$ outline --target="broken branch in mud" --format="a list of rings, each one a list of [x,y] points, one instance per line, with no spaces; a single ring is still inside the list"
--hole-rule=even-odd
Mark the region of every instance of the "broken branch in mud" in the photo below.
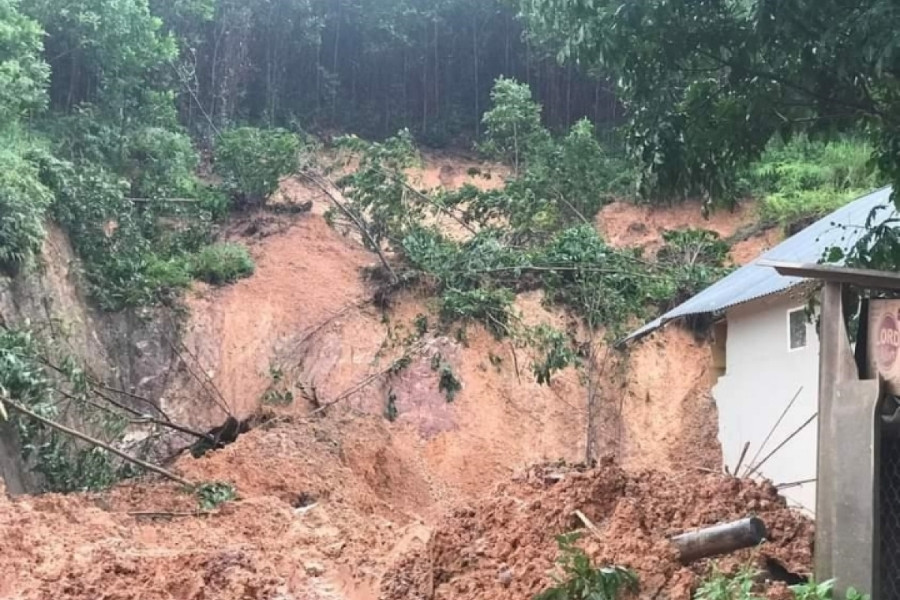
[[[409,349],[401,358],[391,363],[386,369],[370,375],[340,394],[335,398],[327,402],[321,403],[319,407],[312,411],[309,415],[310,417],[325,411],[328,408],[345,400],[381,378],[394,374],[398,371],[398,362],[404,358],[409,358],[413,354],[423,348],[425,344],[419,343]]]
[[[218,511],[199,511],[172,512],[168,511],[131,511],[123,513],[136,518],[144,517],[147,518],[174,518],[210,516],[218,514]]]
[[[81,432],[63,425],[37,414],[25,407],[7,399],[5,403],[10,408],[43,424],[62,433],[66,434],[103,449],[125,460],[169,479],[187,487],[194,487],[193,483],[163,468],[132,456],[106,443],[89,436]]]
[[[206,393],[210,395],[214,403],[229,417],[233,417],[234,415],[229,406],[222,393],[202,367],[198,357],[192,353],[188,347],[181,341],[179,341],[180,350],[171,339],[167,339],[170,346],[189,372],[201,386]],[[181,351],[182,350],[196,363],[203,375],[202,377],[196,373],[184,356]]]
[[[818,413],[815,413],[795,430],[773,450],[757,463],[754,465],[748,465],[748,471],[745,475],[745,477],[749,477],[753,475],[767,462],[817,418]]]
[[[704,558],[733,552],[758,545],[765,539],[767,532],[764,522],[755,516],[741,520],[714,526],[681,534],[669,539],[678,551],[680,561],[685,564]]]
[[[136,417],[132,422],[148,423],[171,429],[176,431],[202,439],[213,440],[209,434],[197,431],[171,421],[158,419],[117,401],[92,389],[95,395],[110,404]],[[106,408],[84,399],[79,398],[60,389],[53,390],[66,398],[75,402],[79,402],[83,400],[88,402],[97,408],[102,409]]]
[[[377,254],[383,266],[389,273],[394,285],[398,284],[400,280],[393,268],[392,268],[382,250],[372,237],[364,223],[338,198],[337,190],[331,190],[330,182],[319,176],[308,172],[304,172],[299,175],[304,177],[319,187],[326,195],[355,225],[366,239],[371,247]]]
[[[576,510],[574,513],[578,518],[592,534],[598,537],[601,537],[601,533],[599,529],[582,511]]]

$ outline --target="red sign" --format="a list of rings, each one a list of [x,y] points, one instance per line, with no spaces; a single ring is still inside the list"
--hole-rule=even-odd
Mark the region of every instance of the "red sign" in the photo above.
[[[884,371],[889,371],[893,366],[900,350],[900,329],[898,329],[897,320],[890,314],[886,314],[882,319],[878,331],[878,339],[876,340],[877,356],[879,367]]]

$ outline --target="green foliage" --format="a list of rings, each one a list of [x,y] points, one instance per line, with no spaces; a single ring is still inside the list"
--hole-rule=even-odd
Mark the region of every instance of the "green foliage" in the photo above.
[[[415,329],[419,339],[427,333],[429,328],[428,316],[420,313],[415,316],[414,323]]]
[[[532,364],[532,370],[539,385],[549,385],[554,373],[578,363],[578,357],[570,342],[570,338],[565,333],[547,325],[542,324],[532,330],[529,337],[532,345],[538,353],[539,359]]]
[[[747,171],[744,184],[752,195],[762,198],[760,209],[761,218],[787,225],[804,219],[824,216],[853,199],[866,193],[878,185],[878,178],[871,164],[872,148],[868,144],[851,138],[825,143],[799,138],[786,143],[773,144]]]
[[[819,582],[811,581],[805,584],[792,586],[791,589],[796,600],[832,600],[834,597],[834,580],[827,580],[829,581]],[[865,595],[851,587],[848,588],[845,596],[846,600],[868,600],[869,596]]]
[[[359,164],[357,169],[339,180],[338,184],[350,201],[349,209],[353,212],[355,219],[364,224],[369,234],[364,241],[371,250],[390,240],[397,242],[424,213],[421,203],[409,198],[411,192],[404,170],[415,163],[417,155],[409,130],[402,130],[397,135],[379,143],[365,141],[355,136],[342,137],[336,141],[337,147],[359,155]]]
[[[463,206],[467,220],[483,223],[503,219],[523,238],[544,238],[568,224],[590,222],[601,207],[619,195],[626,194],[632,179],[631,170],[624,161],[609,154],[598,141],[593,124],[585,118],[575,123],[564,137],[556,139],[539,123],[539,107],[533,102],[529,88],[510,79],[499,79],[495,88],[494,106],[484,117],[490,124],[483,147],[489,149],[512,146],[516,151],[512,160],[501,151],[498,157],[514,161],[515,175],[502,190],[481,192],[470,186],[455,193],[445,194],[444,203]]]
[[[251,127],[241,127],[224,132],[215,145],[214,166],[217,173],[223,177],[225,186],[231,193],[239,206],[244,207],[262,204],[277,189],[280,179],[295,172],[299,164],[301,148],[300,141],[296,135],[282,129],[266,130]]]
[[[549,135],[541,122],[541,106],[532,100],[531,91],[527,84],[522,84],[512,79],[501,77],[496,80],[490,96],[494,107],[483,115],[482,120],[486,128],[485,140],[481,145],[481,150],[490,156],[512,164],[517,174],[521,165],[527,161],[531,155],[540,152],[543,146],[549,143]]]
[[[187,286],[191,279],[184,253],[195,250],[197,241],[205,237],[201,222],[200,229],[189,228],[179,233],[168,233],[157,228],[157,205],[136,205],[124,197],[128,184],[103,168],[86,163],[76,165],[45,154],[39,157],[42,179],[55,195],[51,213],[68,232],[76,250],[84,261],[84,273],[92,295],[103,309],[115,311],[128,307],[149,305],[171,301],[177,291]]]
[[[440,314],[445,323],[470,320],[480,322],[499,339],[508,333],[509,323],[509,310],[515,295],[509,290],[501,288],[490,289],[486,288],[463,290],[448,288],[443,292]]]
[[[13,401],[47,419],[56,420],[74,409],[80,426],[93,431],[95,435],[111,440],[120,439],[128,420],[115,413],[98,409],[84,402],[87,390],[84,371],[70,360],[63,361],[60,373],[51,374],[41,356],[46,352],[30,330],[0,328],[0,404]],[[26,416],[13,413],[13,419],[23,444],[25,461],[39,477],[42,489],[55,492],[65,492],[104,489],[122,478],[135,474],[132,468],[104,450],[83,444]],[[58,390],[58,386],[66,384],[71,390],[62,396]]]
[[[47,102],[46,89],[49,78],[49,68],[41,56],[43,31],[37,22],[21,13],[19,0],[0,0],[0,130],[30,112],[42,109]]]
[[[749,566],[744,566],[735,576],[729,576],[721,572],[714,566],[711,572],[694,594],[694,600],[761,600],[753,592],[758,571]]]
[[[557,539],[560,555],[557,561],[563,576],[553,575],[556,585],[535,596],[535,600],[615,600],[630,592],[636,591],[638,586],[637,576],[631,570],[618,566],[594,567],[586,553],[575,545],[580,536],[576,533],[558,536]]]
[[[0,269],[15,271],[40,250],[44,237],[44,223],[45,213],[52,200],[49,190],[41,183],[37,167],[19,153],[18,143],[13,139],[0,136],[0,142],[3,146],[0,150]]]
[[[443,392],[448,403],[454,401],[458,392],[462,390],[462,383],[458,378],[449,363],[440,360],[437,368],[439,375],[439,391]]]
[[[189,137],[182,133],[158,127],[147,127],[140,129],[128,138],[124,171],[130,183],[130,195],[139,198],[178,198],[193,197],[198,185],[195,173],[198,165],[198,159]]]
[[[287,385],[283,369],[275,365],[270,365],[269,369],[270,381],[269,385],[263,394],[262,399],[262,403],[277,406],[286,406],[292,404],[294,400],[294,395]]]
[[[121,126],[137,119],[147,122],[158,95],[165,92],[171,73],[169,63],[177,58],[177,49],[174,39],[161,33],[162,21],[151,14],[147,0],[30,0],[25,7],[29,15],[39,21],[46,31],[45,54],[55,67],[50,89],[52,107],[68,111],[83,103],[95,104],[102,113]],[[168,98],[170,108],[173,97]]]
[[[385,245],[402,258],[409,272],[402,276],[406,281],[418,277],[432,285],[440,300],[440,316],[445,325],[457,321],[478,321],[499,338],[516,330],[511,308],[515,292],[542,287],[549,302],[566,307],[584,319],[591,331],[603,327],[610,338],[620,336],[631,319],[668,305],[675,297],[703,287],[724,273],[725,244],[707,232],[672,233],[658,263],[643,260],[637,250],[610,248],[591,224],[597,196],[591,165],[600,159],[587,122],[578,125],[560,147],[550,143],[518,178],[510,180],[504,190],[481,192],[470,185],[455,193],[411,191],[404,172],[415,153],[406,134],[378,145],[354,141],[353,149],[362,152],[360,170],[342,182],[358,224],[362,224],[378,247]],[[423,223],[427,217],[449,214],[476,226],[474,234],[462,240],[451,239]],[[540,380],[546,380],[562,357],[557,353],[546,368],[538,368]],[[590,217],[581,214],[572,207],[587,207]],[[584,162],[578,162],[582,151],[588,155]],[[572,198],[563,202],[565,192]]]
[[[822,258],[823,262],[842,262],[853,267],[896,271],[900,270],[900,218],[893,216],[883,216],[890,207],[882,206],[874,209],[867,217],[864,231],[860,232],[856,231],[850,232],[859,235],[847,252],[839,247],[832,247],[827,250]]]
[[[213,510],[223,504],[233,500],[238,496],[235,487],[229,483],[219,482],[208,482],[199,485],[195,488],[194,492],[201,510],[208,511]]]
[[[850,6],[837,2],[713,2],[685,0],[623,4],[613,0],[521,0],[518,4],[534,35],[558,48],[561,58],[578,60],[604,72],[617,82],[617,94],[628,110],[627,135],[629,148],[643,166],[642,190],[649,195],[690,194],[727,202],[733,200],[738,170],[761,156],[773,138],[805,133],[821,139],[838,139],[847,131],[865,131],[875,149],[876,162],[882,174],[900,182],[900,131],[896,98],[898,80],[894,65],[900,46],[894,33],[900,20],[900,8],[890,0],[875,0]]]
[[[217,243],[205,247],[191,260],[191,270],[194,277],[214,285],[220,285],[234,282],[252,275],[255,269],[255,264],[246,247],[237,243]]]
[[[744,566],[734,575],[727,575],[714,567],[693,596],[695,600],[761,600],[762,596],[757,595],[753,592],[757,585],[758,572],[750,566]],[[811,581],[807,583],[791,586],[792,595],[797,600],[832,600],[834,596],[834,579],[822,582]],[[869,596],[861,594],[851,587],[846,591],[845,600],[868,600]]]
[[[665,244],[657,254],[657,263],[666,269],[671,279],[671,292],[667,293],[669,299],[668,304],[674,306],[688,299],[723,277],[731,270],[726,264],[730,247],[721,239],[717,233],[707,230],[689,228],[664,232],[663,237]]]

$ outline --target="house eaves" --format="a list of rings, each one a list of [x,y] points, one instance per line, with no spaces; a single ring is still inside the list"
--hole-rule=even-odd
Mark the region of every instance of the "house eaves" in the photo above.
[[[729,308],[790,289],[803,282],[803,278],[783,276],[770,267],[758,263],[767,262],[818,263],[829,248],[838,247],[848,252],[864,232],[867,222],[874,209],[880,209],[874,216],[873,225],[879,224],[890,218],[900,217],[891,201],[891,187],[885,187],[851,202],[807,227],[760,256],[752,262],[738,269],[685,302],[638,329],[622,340],[621,344],[641,338],[673,320],[695,315],[719,313]]]

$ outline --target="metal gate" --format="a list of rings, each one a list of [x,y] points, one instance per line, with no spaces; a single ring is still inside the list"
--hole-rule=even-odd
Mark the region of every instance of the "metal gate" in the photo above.
[[[882,438],[880,469],[880,517],[881,551],[880,562],[882,597],[886,600],[900,600],[900,432],[893,428],[884,427]]]

